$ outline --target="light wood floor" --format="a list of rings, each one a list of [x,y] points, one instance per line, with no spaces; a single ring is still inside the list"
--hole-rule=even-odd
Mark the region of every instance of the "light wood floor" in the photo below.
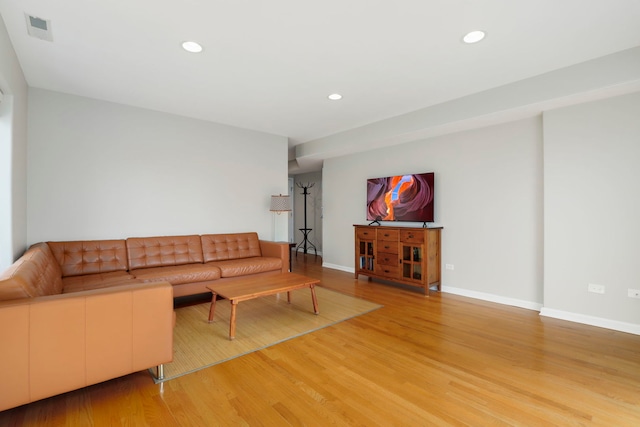
[[[295,339],[156,386],[145,371],[0,413],[0,425],[135,426],[259,426],[331,426],[419,426],[458,425],[481,426],[521,425],[526,426],[640,426],[640,336],[540,317],[537,312],[489,303],[448,294],[433,294],[429,299],[415,292],[362,279],[355,281],[352,274],[322,268],[320,257],[298,255],[293,271],[322,279],[323,286],[385,305],[381,309]]]

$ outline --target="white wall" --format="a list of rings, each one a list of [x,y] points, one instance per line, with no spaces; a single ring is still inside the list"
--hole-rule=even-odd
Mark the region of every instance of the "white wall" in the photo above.
[[[273,234],[273,219],[269,211],[270,195],[287,192],[287,138],[133,107],[38,89],[29,89],[28,241],[96,239],[138,236],[257,231],[262,239],[271,239]]]
[[[325,160],[323,172],[324,234],[324,266],[353,271],[353,224],[364,224],[366,178],[395,174],[435,171],[436,175],[435,225],[443,226],[442,243],[443,291],[539,310],[544,315],[640,334],[640,300],[627,297],[628,288],[640,289],[640,200],[637,196],[640,192],[640,93],[636,92],[545,112],[543,118],[527,119]],[[586,292],[589,283],[604,285],[607,289],[603,295]],[[444,270],[444,264],[454,264],[455,270]]]
[[[640,299],[627,298],[628,287],[640,290],[640,92],[551,111],[544,113],[545,255],[544,314],[640,333]],[[588,283],[605,285],[605,294],[587,293]],[[608,319],[610,323],[602,323],[602,319]]]
[[[26,219],[27,199],[27,84],[7,33],[4,21],[0,18],[0,88],[5,94],[3,102],[0,106],[0,271],[11,264],[25,249],[27,238],[27,223]]]
[[[323,168],[324,220],[324,262],[328,266],[349,271],[354,269],[354,239],[353,224],[364,224],[366,211],[366,178],[408,173],[435,172],[435,221],[444,228],[442,234],[442,263],[454,265],[454,271],[442,269],[444,290],[532,308],[539,308],[543,302],[542,155],[542,138],[541,119],[537,117],[470,131],[458,133],[326,160]]]

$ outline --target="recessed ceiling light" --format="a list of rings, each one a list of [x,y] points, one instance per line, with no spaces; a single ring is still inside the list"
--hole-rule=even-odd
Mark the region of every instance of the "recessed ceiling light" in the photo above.
[[[337,93],[335,93],[330,95],[327,97],[331,100],[340,100],[342,97],[343,96]]]
[[[186,41],[182,43],[183,50],[184,49],[189,52],[193,53],[197,53],[202,52],[203,49],[201,45],[195,42],[191,41]]]
[[[463,39],[464,42],[470,44],[478,42],[482,40],[485,36],[486,35],[484,31],[471,31],[464,36]]]

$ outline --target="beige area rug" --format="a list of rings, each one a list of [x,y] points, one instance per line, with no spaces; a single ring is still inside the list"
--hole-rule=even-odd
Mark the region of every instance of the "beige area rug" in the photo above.
[[[236,322],[236,338],[232,341],[228,339],[229,327],[230,305],[229,300],[217,300],[214,320],[211,324],[207,322],[210,303],[204,303],[176,309],[176,325],[174,331],[174,360],[164,366],[165,379],[159,380],[153,379],[157,384],[273,345],[375,310],[383,306],[316,286],[319,310],[320,314],[314,315],[311,294],[309,288],[293,291],[291,296],[292,302],[288,305],[286,293],[240,302],[237,307]]]

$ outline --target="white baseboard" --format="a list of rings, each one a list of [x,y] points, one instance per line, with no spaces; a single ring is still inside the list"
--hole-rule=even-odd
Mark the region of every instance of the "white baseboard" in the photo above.
[[[346,267],[334,264],[328,263],[324,263],[323,261],[322,267],[324,267],[342,271],[350,273],[355,274],[355,269],[351,267]]]
[[[542,304],[529,301],[522,300],[486,293],[459,288],[444,286],[443,285],[442,290],[444,292],[477,299],[521,308],[538,311],[542,308]]]
[[[545,308],[542,304],[529,301],[522,300],[486,293],[459,288],[445,286],[441,287],[443,292],[486,301],[537,311],[543,316],[599,327],[632,334],[640,335],[640,325],[580,314]],[[354,267],[348,267],[327,263],[323,263],[323,267],[334,269],[350,273],[355,273]]]
[[[299,250],[293,250],[292,253],[295,258],[296,252],[302,254],[304,253],[304,249],[302,248],[297,249]],[[308,248],[307,251],[307,255],[313,255],[315,256],[316,254],[313,250]],[[322,256],[322,252],[321,251],[317,251],[317,255],[320,256]]]
[[[541,316],[549,317],[599,327],[633,334],[640,335],[640,325],[586,315],[547,308],[543,307],[540,312]]]

